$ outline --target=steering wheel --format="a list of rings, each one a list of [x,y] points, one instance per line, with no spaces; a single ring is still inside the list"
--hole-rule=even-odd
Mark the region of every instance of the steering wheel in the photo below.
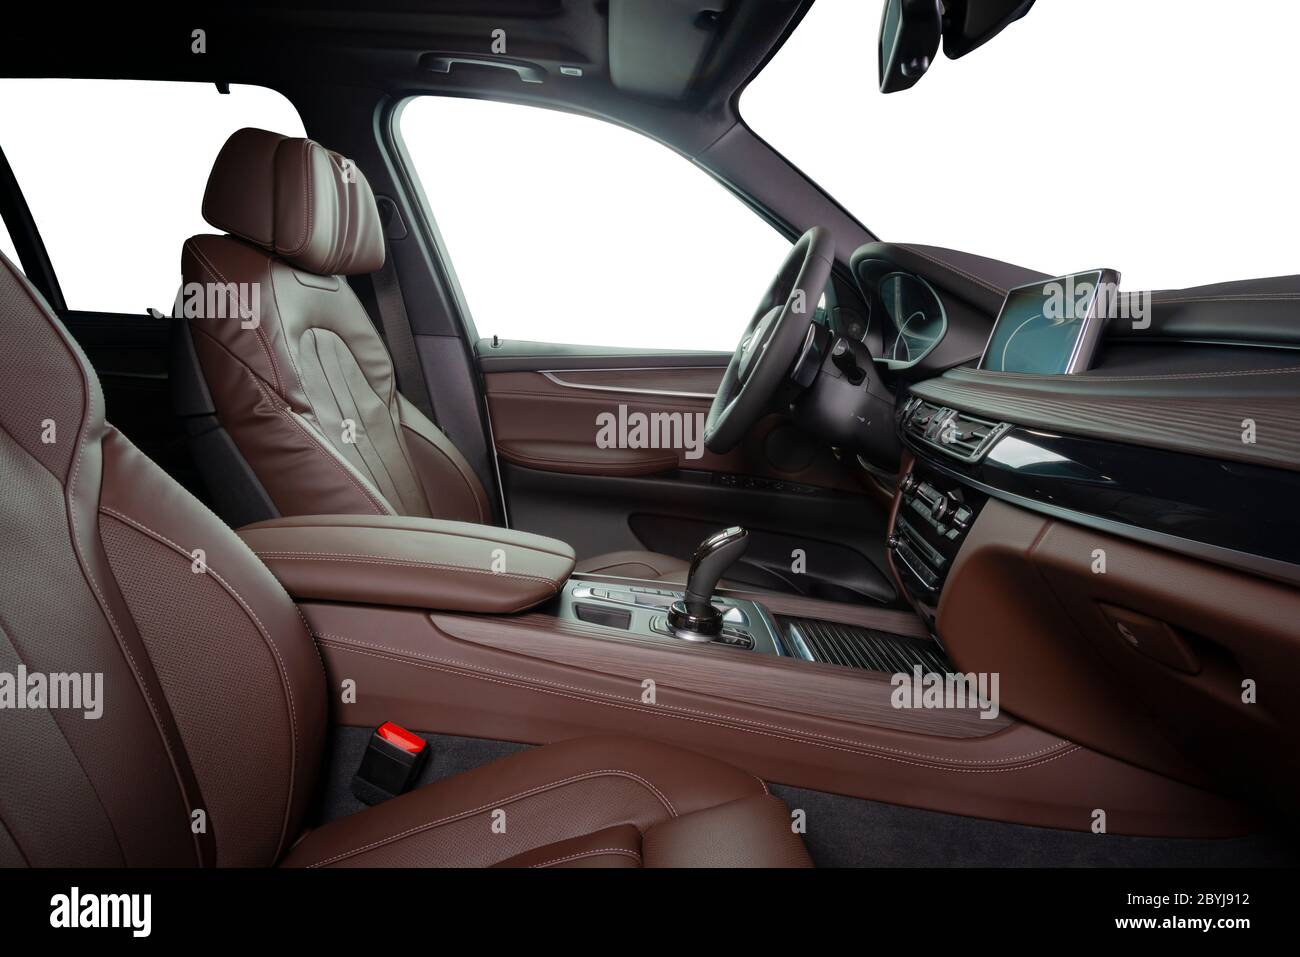
[[[798,355],[812,321],[817,304],[829,280],[833,259],[833,242],[829,231],[818,225],[808,230],[794,245],[747,326],[725,372],[706,419],[703,443],[714,454],[731,451],[765,412]]]

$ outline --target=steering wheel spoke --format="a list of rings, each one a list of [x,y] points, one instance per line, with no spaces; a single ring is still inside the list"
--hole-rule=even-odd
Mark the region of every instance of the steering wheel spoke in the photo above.
[[[704,440],[707,448],[714,453],[724,453],[734,449],[768,408],[799,353],[814,315],[812,305],[818,301],[829,279],[833,261],[833,243],[829,231],[817,225],[804,233],[791,249],[745,331],[731,359],[706,420]]]

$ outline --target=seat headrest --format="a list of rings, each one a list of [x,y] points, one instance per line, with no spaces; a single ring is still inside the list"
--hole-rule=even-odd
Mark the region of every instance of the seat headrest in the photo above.
[[[385,254],[382,226],[371,187],[355,163],[309,139],[291,137],[247,127],[232,134],[221,149],[210,174],[203,202],[203,216],[211,226],[261,246],[306,271],[322,275],[367,273],[382,267]]]

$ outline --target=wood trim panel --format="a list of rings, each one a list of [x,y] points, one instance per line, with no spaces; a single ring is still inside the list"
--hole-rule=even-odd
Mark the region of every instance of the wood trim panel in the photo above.
[[[958,370],[911,386],[912,393],[928,401],[1002,421],[1074,435],[1279,468],[1300,472],[1300,393],[1214,393],[1216,382],[1227,381],[1230,374],[1184,377],[1185,394],[1155,394],[1147,380],[1130,383],[1116,377],[1098,377],[1087,382],[1052,383],[1033,376],[1011,376]],[[1244,419],[1255,422],[1255,442],[1242,441]],[[1236,381],[1248,381],[1248,374],[1239,374]],[[1056,376],[1056,380],[1083,378]]]
[[[457,639],[598,672],[641,680],[650,677],[676,687],[770,708],[915,733],[945,737],[979,737],[1005,729],[1014,722],[1007,714],[983,719],[977,710],[903,710],[892,707],[890,675],[723,648],[674,643],[659,639],[612,635],[610,630],[536,613],[510,617],[433,615],[433,624],[441,631]]]

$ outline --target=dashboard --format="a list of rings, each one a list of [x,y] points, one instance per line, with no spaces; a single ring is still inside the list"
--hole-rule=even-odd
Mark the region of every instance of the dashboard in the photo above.
[[[1094,360],[1071,370],[1091,307],[1047,314],[1043,294],[1067,280],[956,250],[873,241],[857,249],[850,263],[862,302],[832,312],[832,328],[852,346],[836,340],[807,403],[810,421],[872,471],[891,471],[890,452],[874,421],[891,403],[901,452],[885,556],[900,591],[962,669],[1000,673],[1003,707],[1019,718],[1143,768],[1208,787],[1261,792],[1292,811],[1300,802],[1300,690],[1296,622],[1300,612],[1300,516],[1274,508],[1267,523],[1253,518],[1261,502],[1290,502],[1300,496],[1300,333],[1294,323],[1297,277],[1244,280],[1183,290],[1121,293],[1112,305],[1143,308],[1097,324]],[[854,405],[846,381],[879,400]],[[999,341],[997,316],[1010,321]],[[991,336],[998,362],[987,361]]]
[[[869,346],[879,343],[879,352],[872,350],[876,360],[894,368],[907,368],[923,360],[942,340],[948,328],[948,317],[943,303],[935,289],[923,277],[901,270],[883,259],[868,259],[857,262],[856,271],[867,309],[866,317],[854,315],[847,318],[840,331],[843,335]]]

